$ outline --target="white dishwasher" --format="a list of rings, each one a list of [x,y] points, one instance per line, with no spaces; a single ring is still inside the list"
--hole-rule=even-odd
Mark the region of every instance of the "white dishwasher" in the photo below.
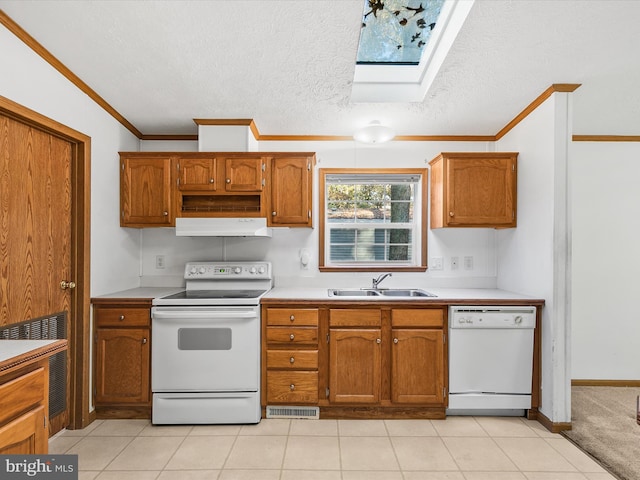
[[[447,415],[482,414],[522,415],[525,409],[531,408],[534,332],[536,321],[536,306],[450,306],[449,311],[449,401]]]

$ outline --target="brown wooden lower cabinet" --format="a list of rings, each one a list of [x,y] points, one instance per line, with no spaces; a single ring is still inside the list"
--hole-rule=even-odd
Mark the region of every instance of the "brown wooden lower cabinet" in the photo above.
[[[396,308],[388,304],[382,306],[341,304],[339,308],[332,305],[319,305],[312,309],[309,305],[275,304],[262,307],[263,331],[263,405],[304,405],[320,407],[320,418],[444,418],[446,402],[446,307]],[[310,321],[309,311],[314,311]]]
[[[67,340],[59,340],[51,343],[46,342],[32,350],[27,350],[0,363],[0,455],[19,454],[19,455],[44,454],[48,453],[49,426],[48,422],[49,412],[49,360],[51,355],[67,349]],[[21,350],[20,340],[3,340],[3,342],[12,342],[12,349]]]
[[[97,418],[150,418],[151,404],[150,371],[151,337],[150,300],[140,300],[136,302],[126,299],[100,299],[98,304],[94,304],[95,343],[94,372],[94,401]]]

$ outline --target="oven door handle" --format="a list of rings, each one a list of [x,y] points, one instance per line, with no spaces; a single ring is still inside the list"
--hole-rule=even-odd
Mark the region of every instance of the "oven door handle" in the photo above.
[[[162,310],[154,309],[152,313],[152,318],[158,320],[182,319],[186,318],[195,319],[210,319],[214,320],[218,319],[222,320],[231,319],[248,319],[257,318],[258,314],[254,311],[226,311],[178,310]]]

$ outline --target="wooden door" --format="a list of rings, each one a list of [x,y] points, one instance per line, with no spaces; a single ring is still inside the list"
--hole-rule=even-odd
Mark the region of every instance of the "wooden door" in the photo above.
[[[171,157],[148,157],[121,157],[121,226],[137,227],[154,226],[169,226],[174,224],[171,198]]]
[[[444,400],[444,352],[443,333],[441,329],[434,330],[416,329],[393,329],[392,333],[391,398],[394,403],[419,404],[442,404]]]
[[[266,166],[265,162],[261,156],[248,156],[244,157],[225,158],[224,163],[225,190],[231,192],[259,192],[263,190],[263,172]]]
[[[2,227],[0,238],[0,268],[3,280],[0,284],[0,300],[1,324],[6,325],[60,312],[70,311],[71,289],[61,289],[61,281],[73,281],[71,273],[71,146],[68,142],[9,118],[1,117],[0,156],[0,223]]]
[[[515,158],[496,155],[496,158],[453,158],[448,161],[447,173],[448,177],[448,191],[447,195],[448,213],[448,225],[493,226],[515,226],[516,185]]]
[[[0,325],[9,325],[34,318],[67,311],[67,337],[69,344],[67,371],[67,410],[51,420],[50,433],[55,433],[65,427],[82,428],[90,423],[89,400],[89,303],[90,138],[83,134],[0,96]],[[75,282],[76,288],[61,288],[61,282]]]
[[[0,321],[3,326],[45,316],[67,312],[67,339],[70,333],[70,317],[72,290],[75,286],[76,279],[72,278],[71,253],[71,156],[72,148],[69,142],[7,117],[0,117],[2,135],[0,139],[0,174],[2,186],[0,190],[0,223],[3,227],[0,237],[0,270],[2,274],[0,285]],[[55,432],[67,425],[69,417],[68,410],[59,416],[52,427]]]
[[[331,328],[330,333],[329,400],[333,403],[357,403],[376,404],[380,401],[381,381],[381,329],[339,329]]]
[[[217,163],[215,158],[178,158],[178,188],[182,191],[216,191],[218,182],[217,177],[216,165]]]
[[[306,157],[282,157],[273,159],[271,174],[271,224],[276,225],[311,225],[311,161]]]
[[[149,329],[111,328],[113,329],[99,328],[96,332],[96,393],[95,400],[96,404],[122,403],[129,404],[142,404],[149,401],[150,361]]]

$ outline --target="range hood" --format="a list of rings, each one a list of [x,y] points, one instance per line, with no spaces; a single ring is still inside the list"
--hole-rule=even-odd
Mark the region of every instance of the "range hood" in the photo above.
[[[176,218],[176,236],[200,236],[223,237],[272,237],[271,229],[266,226],[266,218]]]

